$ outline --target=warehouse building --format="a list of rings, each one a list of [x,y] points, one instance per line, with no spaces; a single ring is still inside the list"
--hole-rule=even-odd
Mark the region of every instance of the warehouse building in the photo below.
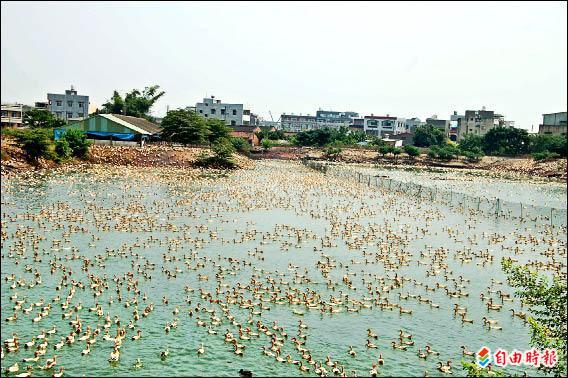
[[[55,140],[58,140],[67,129],[78,128],[84,131],[88,139],[99,141],[98,144],[115,144],[112,142],[131,142],[118,144],[133,144],[132,142],[143,144],[146,141],[153,139],[158,139],[162,130],[161,127],[143,118],[113,114],[97,114],[83,120],[72,123],[62,128],[56,129],[54,131]]]

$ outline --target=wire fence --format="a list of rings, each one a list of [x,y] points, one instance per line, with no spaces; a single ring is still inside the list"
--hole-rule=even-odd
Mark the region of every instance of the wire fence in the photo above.
[[[449,206],[453,209],[460,212],[494,217],[523,222],[532,222],[547,223],[551,225],[566,226],[568,213],[566,209],[532,205],[524,203],[507,201],[500,198],[492,198],[473,196],[460,192],[443,189],[436,186],[430,186],[388,178],[380,176],[361,173],[348,168],[304,159],[302,163],[306,166],[326,174],[353,180],[357,182],[380,188],[390,192],[405,194],[419,200],[426,200],[433,203]]]

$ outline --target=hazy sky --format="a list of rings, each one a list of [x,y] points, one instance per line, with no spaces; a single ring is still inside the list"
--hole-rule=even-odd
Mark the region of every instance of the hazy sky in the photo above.
[[[160,85],[167,93],[153,108],[154,115],[164,115],[168,104],[172,108],[194,105],[208,94],[227,102],[243,103],[268,120],[271,110],[275,121],[282,112],[312,114],[319,108],[331,110],[350,110],[365,114],[427,117],[434,114],[447,119],[454,109],[461,114],[467,109],[479,109],[483,106],[501,113],[521,127],[537,129],[543,113],[567,110],[567,2],[545,3],[312,3],[92,3],[27,3],[1,2],[1,101],[31,103],[45,99],[48,92],[61,93],[73,83],[80,94],[89,94],[91,106],[105,102],[116,88],[121,92],[154,84]]]

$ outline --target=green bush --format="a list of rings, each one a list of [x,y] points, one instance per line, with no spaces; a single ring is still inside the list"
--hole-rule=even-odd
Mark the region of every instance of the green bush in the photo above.
[[[554,152],[545,151],[543,152],[536,152],[532,154],[533,159],[536,161],[546,160],[551,159],[559,158],[560,156],[559,154]]]
[[[268,149],[272,148],[272,142],[267,138],[263,139],[262,140],[261,145],[264,150],[265,151],[270,150]]]
[[[65,139],[61,139],[55,142],[55,152],[59,158],[64,159],[66,159],[72,156],[73,152],[73,151],[69,145],[68,141]]]
[[[556,153],[562,156],[567,157],[567,136],[555,135],[537,134],[535,135],[530,135],[530,152],[533,153],[545,152],[546,151]]]
[[[481,160],[481,159],[484,155],[481,151],[475,152],[468,151],[462,152],[462,154],[466,159],[469,162],[477,162]]]
[[[404,152],[410,157],[414,158],[420,155],[420,153],[419,149],[413,146],[409,145],[405,145],[404,148]]]
[[[323,153],[325,158],[328,159],[333,160],[337,160],[339,157],[342,151],[342,144],[338,142],[335,142],[330,144],[324,149]]]
[[[391,150],[391,152],[395,158],[396,159],[398,155],[400,155],[402,153],[402,149],[396,147],[392,147]]]
[[[391,153],[392,152],[394,147],[393,146],[384,144],[385,145],[381,145],[378,147],[378,151],[383,157],[389,153]]]
[[[459,143],[459,147],[460,151],[465,152],[476,152],[474,153],[482,152],[482,146],[483,138],[480,136],[472,134],[467,134]]]
[[[63,134],[60,139],[67,141],[68,145],[72,151],[72,155],[76,157],[83,158],[87,156],[91,142],[87,140],[84,132],[80,129],[67,129]]]
[[[230,140],[231,144],[232,144],[236,151],[244,153],[248,152],[250,150],[250,146],[248,142],[242,138],[235,137],[231,137]]]
[[[435,159],[437,156],[437,146],[434,146],[429,149],[427,154],[429,158]]]
[[[196,165],[206,167],[229,168],[234,168],[235,164],[233,160],[233,154],[235,150],[230,140],[226,139],[222,139],[217,141],[212,145],[212,150],[215,156],[209,156],[207,153],[203,152],[199,155]]]
[[[428,154],[429,157],[448,161],[454,158],[459,155],[459,151],[455,145],[447,144],[443,146],[432,146],[429,151]]]
[[[20,130],[14,135],[24,152],[27,159],[33,162],[37,162],[39,158],[53,159],[52,144],[50,137],[50,132],[46,129],[27,129],[25,130]]]

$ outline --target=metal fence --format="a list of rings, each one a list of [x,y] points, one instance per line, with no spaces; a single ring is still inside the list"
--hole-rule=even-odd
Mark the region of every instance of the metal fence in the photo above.
[[[383,189],[389,192],[401,193],[412,197],[418,200],[426,200],[434,203],[448,206],[459,212],[488,216],[523,222],[549,223],[551,225],[566,226],[568,213],[566,209],[562,209],[544,206],[539,206],[516,202],[506,201],[502,199],[471,196],[464,193],[442,189],[435,186],[429,186],[378,176],[357,172],[348,168],[304,159],[302,163],[306,166],[324,173],[348,179]]]

